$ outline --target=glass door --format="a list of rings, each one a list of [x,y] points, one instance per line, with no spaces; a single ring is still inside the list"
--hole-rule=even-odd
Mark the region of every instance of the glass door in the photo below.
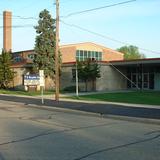
[[[143,89],[149,89],[149,73],[143,73],[143,80],[142,78],[143,82],[142,81],[143,84]]]
[[[131,73],[131,82],[132,80],[131,88],[138,88],[136,87],[138,83],[138,77],[136,73]]]

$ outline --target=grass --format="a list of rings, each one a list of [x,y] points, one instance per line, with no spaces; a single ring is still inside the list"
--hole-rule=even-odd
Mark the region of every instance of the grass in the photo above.
[[[36,91],[35,93],[35,91],[29,92],[25,91],[13,90],[2,90],[1,88],[0,93],[1,94],[6,94],[19,95],[33,96],[37,96],[42,94],[41,93],[40,91]],[[44,91],[44,95],[49,95],[54,93],[54,91]]]
[[[134,92],[130,92],[112,93],[100,93],[87,95],[83,95],[79,96],[79,100],[97,101],[120,102],[125,103],[141,104],[156,105],[160,105],[160,91],[136,91]],[[0,90],[0,94],[7,94],[18,95],[35,96],[41,95],[41,93],[40,91],[34,92],[21,91],[13,90]],[[54,91],[44,91],[44,95],[50,95],[54,94]],[[77,99],[77,97],[73,96],[71,97],[66,97],[68,98]]]
[[[83,100],[96,101],[100,101],[117,102],[127,103],[140,104],[156,105],[160,105],[160,92],[158,91],[134,91],[136,92],[131,92],[115,93],[107,93],[99,94],[85,95],[79,96],[79,100]],[[77,97],[71,97],[74,99]]]

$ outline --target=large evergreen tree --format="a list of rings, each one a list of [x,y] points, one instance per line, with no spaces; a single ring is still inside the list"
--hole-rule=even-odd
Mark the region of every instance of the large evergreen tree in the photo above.
[[[41,12],[40,11],[38,25],[35,27],[37,35],[36,37],[35,44],[35,48],[36,56],[34,60],[34,68],[38,70],[43,69],[44,71],[45,76],[50,76],[53,80],[54,76],[54,71],[55,51],[55,32],[56,27],[55,26],[55,21],[51,16],[47,10],[46,9]]]
[[[96,60],[86,59],[88,60],[83,61],[79,61],[77,62],[78,74],[79,79],[83,80],[85,83],[85,89],[87,92],[88,88],[88,82],[92,82],[92,90],[96,90],[96,86],[95,81],[96,83],[96,78],[100,78],[100,67],[97,62]]]
[[[131,45],[129,46],[122,46],[121,48],[117,49],[118,51],[124,53],[124,59],[127,60],[136,59],[140,59],[145,58],[145,55],[140,53],[138,47]]]
[[[9,84],[12,80],[13,82],[14,74],[14,73],[11,68],[12,60],[11,52],[7,52],[3,50],[2,49],[2,54],[0,56],[0,88],[7,89],[5,88],[9,88]]]

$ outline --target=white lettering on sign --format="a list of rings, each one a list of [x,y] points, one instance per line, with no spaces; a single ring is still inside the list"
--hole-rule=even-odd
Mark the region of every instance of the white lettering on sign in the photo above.
[[[39,85],[40,83],[40,76],[38,75],[25,75],[24,78],[24,85]]]

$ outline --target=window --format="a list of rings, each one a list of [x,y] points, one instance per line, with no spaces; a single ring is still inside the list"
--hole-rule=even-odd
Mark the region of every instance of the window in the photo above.
[[[84,51],[84,60],[86,60],[88,58],[87,53],[87,51]]]
[[[19,56],[15,57],[14,58],[14,62],[21,62],[22,60],[23,59]]]
[[[95,51],[91,51],[83,50],[85,51],[81,50],[77,50],[76,53],[76,59],[79,61],[83,61],[90,58],[90,59],[94,59],[98,61],[102,61],[102,52]]]
[[[88,58],[91,58],[91,51],[88,51]]]
[[[28,54],[27,58],[31,60],[33,60],[35,58],[35,54]]]

